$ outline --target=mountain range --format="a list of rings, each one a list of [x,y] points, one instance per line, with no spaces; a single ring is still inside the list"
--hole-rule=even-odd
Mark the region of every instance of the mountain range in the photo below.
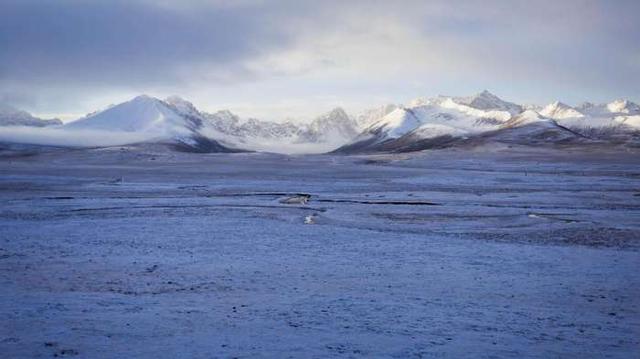
[[[200,111],[191,103],[175,95],[163,100],[144,95],[65,124],[58,120],[44,120],[7,106],[0,107],[0,126],[26,126],[45,127],[63,131],[106,131],[110,133],[129,133],[144,134],[145,142],[160,142],[170,144],[181,150],[203,152],[264,151],[292,153],[364,153],[413,151],[453,146],[468,146],[491,142],[528,145],[549,145],[607,143],[635,146],[640,138],[640,106],[628,100],[618,100],[605,104],[586,103],[573,107],[558,101],[543,107],[516,104],[506,101],[487,91],[465,97],[440,96],[431,98],[417,98],[405,106],[390,104],[366,110],[356,116],[351,116],[339,107],[306,123],[265,121],[251,118],[244,119],[226,110],[210,113]]]
[[[44,127],[49,126],[62,125],[62,121],[58,119],[43,119],[36,117],[25,111],[19,110],[11,106],[0,104],[0,126],[21,126]]]
[[[457,145],[475,145],[480,143],[495,142],[528,145],[553,144],[620,143],[637,144],[640,131],[640,110],[635,103],[624,100],[618,100],[608,104],[599,105],[587,104],[575,109],[558,101],[538,110],[533,106],[524,106],[505,101],[487,91],[468,97],[450,97],[444,96],[416,99],[407,106],[400,106],[366,128],[350,142],[334,151],[340,153],[358,153],[396,151],[412,151]]]

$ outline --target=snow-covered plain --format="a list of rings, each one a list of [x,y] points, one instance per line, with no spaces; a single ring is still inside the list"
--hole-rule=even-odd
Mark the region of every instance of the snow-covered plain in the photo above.
[[[99,358],[398,357],[550,358],[555,357],[632,358],[640,352],[640,161],[637,151],[583,148],[556,150],[518,147],[465,150],[452,149],[415,154],[367,156],[291,156],[249,153],[197,154],[166,151],[161,145],[102,149],[3,150],[0,159],[0,358],[63,357]]]

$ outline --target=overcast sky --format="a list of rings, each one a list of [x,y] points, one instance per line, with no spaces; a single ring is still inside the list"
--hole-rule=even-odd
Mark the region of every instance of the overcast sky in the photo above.
[[[640,101],[640,0],[606,0],[402,1],[315,1],[95,0],[0,0],[0,101],[39,114],[73,117],[144,93],[162,98],[176,93],[205,110],[229,109],[242,115],[271,119],[294,118],[306,119],[340,105],[353,113],[363,108],[388,103],[402,103],[416,97],[444,94],[465,95],[487,89],[506,99],[518,102],[545,103],[557,99],[576,104],[584,100],[607,101],[622,97]]]

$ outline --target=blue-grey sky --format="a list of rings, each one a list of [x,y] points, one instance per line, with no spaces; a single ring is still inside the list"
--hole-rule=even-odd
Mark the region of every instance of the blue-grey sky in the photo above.
[[[622,97],[640,101],[640,0],[497,0],[347,1],[175,0],[0,0],[0,101],[40,114],[73,117],[143,93],[161,97],[178,94],[205,110],[230,109],[243,115],[272,119],[308,118],[339,105],[354,113],[363,108],[391,102],[400,104],[416,97],[444,94],[465,95],[487,89],[506,99],[518,102],[546,103],[558,99],[572,104],[587,100],[603,102]]]

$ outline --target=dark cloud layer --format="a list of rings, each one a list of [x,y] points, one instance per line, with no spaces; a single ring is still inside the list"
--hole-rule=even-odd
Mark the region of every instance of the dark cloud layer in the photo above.
[[[125,1],[47,1],[20,0],[3,2],[0,14],[0,74],[3,78],[24,81],[76,81],[87,85],[129,82],[140,84],[181,80],[176,72],[178,67],[204,63],[225,65],[241,59],[254,56],[273,47],[281,46],[288,40],[285,33],[272,31],[267,18],[262,16],[260,7],[216,7],[212,6],[180,10],[147,2]]]

